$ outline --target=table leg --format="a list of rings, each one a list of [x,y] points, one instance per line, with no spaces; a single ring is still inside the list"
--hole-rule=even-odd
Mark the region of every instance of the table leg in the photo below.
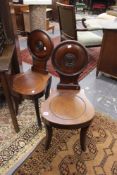
[[[81,128],[80,135],[80,141],[81,149],[84,151],[86,151],[86,137],[87,131],[89,127],[90,126],[86,126],[86,127]]]
[[[19,128],[16,116],[15,111],[13,106],[13,102],[11,97],[9,88],[7,79],[6,74],[5,72],[1,72],[0,74],[1,78],[1,82],[3,89],[6,100],[7,101],[11,116],[11,117],[15,131],[18,132],[19,132]]]
[[[46,136],[45,149],[47,150],[49,148],[52,138],[52,126],[51,126],[47,124],[45,124],[46,132]]]

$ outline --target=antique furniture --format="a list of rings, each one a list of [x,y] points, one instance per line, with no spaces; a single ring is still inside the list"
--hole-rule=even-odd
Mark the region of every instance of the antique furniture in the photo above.
[[[23,3],[27,5],[29,5],[29,10],[30,16],[29,14],[30,20],[30,27],[31,31],[38,29],[45,30],[46,26],[46,7],[47,5],[51,5],[52,3],[52,1],[50,0],[44,0],[46,1],[38,0],[33,0],[35,1],[27,0],[23,0]]]
[[[14,109],[13,102],[11,96],[10,88],[9,86],[10,82],[8,80],[11,78],[8,75],[8,71],[14,72],[14,71],[18,66],[17,64],[16,67],[13,67],[12,62],[16,62],[15,61],[16,58],[14,54],[15,46],[14,44],[7,44],[9,45],[5,45],[3,51],[2,55],[0,57],[0,75],[1,83],[5,97],[8,104],[9,109],[10,111],[11,117],[14,127],[15,131],[17,132],[19,131],[18,122],[17,124],[16,114]]]
[[[108,74],[112,76],[117,78],[117,46],[116,48],[117,44],[117,29],[105,29],[103,30],[104,34],[102,44],[102,45],[99,58],[98,61],[97,67],[96,76],[98,76],[98,74],[100,71]]]
[[[40,128],[40,130],[42,126],[40,118],[39,108],[38,103],[38,99],[40,99],[44,94],[46,99],[48,98],[50,89],[51,81],[51,77],[48,73],[46,66],[47,61],[49,58],[51,54],[53,48],[53,44],[49,36],[43,31],[39,30],[35,30],[30,33],[29,33],[27,42],[28,44],[29,51],[31,52],[33,60],[33,64],[31,70],[26,71],[28,72],[20,73],[14,76],[12,88],[13,92],[18,93],[16,94],[21,95],[25,98],[27,98],[33,100],[34,102],[37,118],[38,124]],[[15,101],[17,102],[17,96],[14,96]],[[17,111],[18,109],[18,105],[16,107]]]
[[[81,28],[77,29],[76,26],[75,9],[75,7],[71,5],[67,5],[59,3],[57,3],[57,5],[59,17],[60,34],[61,40],[66,40],[70,39],[79,41],[82,44],[87,47],[98,46],[100,46],[102,41],[102,36],[100,36],[99,31],[100,33],[100,28],[98,32],[98,30],[94,28],[95,29]],[[81,20],[84,21],[84,20],[85,19]],[[83,23],[84,25],[84,22]]]
[[[19,59],[19,45],[16,33],[15,22],[14,14],[12,13],[12,9],[10,9],[9,2],[6,0],[1,0],[0,11],[0,17],[3,25],[3,29],[5,34],[5,41],[3,51],[0,57],[0,81],[3,91],[3,95],[4,93],[6,101],[8,104],[9,109],[11,116],[11,117],[15,131],[17,132],[19,131],[19,127],[17,122],[16,115],[14,108],[13,102],[11,97],[10,84],[12,82],[8,81],[11,79],[11,75],[15,74],[20,72],[21,64],[20,60]]]
[[[51,6],[53,14],[53,19],[54,21],[58,21],[58,16],[56,3],[59,2],[65,4],[69,4],[69,0],[52,0],[52,8]]]
[[[48,99],[42,104],[41,103],[41,108],[42,118],[46,128],[46,141],[45,148],[48,149],[50,145],[52,137],[53,127],[61,129],[81,129],[80,134],[80,141],[82,150],[85,151],[86,147],[85,143],[86,141],[86,134],[89,127],[94,116],[94,109],[93,107],[86,97],[83,89],[80,89],[80,87],[78,83],[78,78],[80,74],[88,62],[88,57],[86,49],[80,44],[79,43],[75,41],[69,40],[70,41],[65,41],[60,43],[54,50],[52,56],[52,62],[54,67],[58,73],[60,77],[60,81],[56,89],[52,91]]]
[[[17,29],[17,33],[21,35],[26,35],[28,31],[29,33],[31,30],[30,15],[29,5],[21,4],[13,4],[14,9],[15,11],[16,19]],[[49,20],[52,19],[52,9],[50,8],[46,8],[46,27],[43,28],[47,30],[52,30],[53,33],[54,31],[54,26],[52,23],[51,25]],[[39,25],[38,25],[37,29],[41,26]],[[43,22],[45,23],[44,20]]]
[[[25,15],[24,15],[28,10],[29,12],[29,8],[28,5],[20,4],[14,4],[16,3],[12,4],[13,6],[16,18],[17,32],[17,33],[21,35],[24,34],[25,34],[25,32],[29,32],[29,29],[28,31],[26,30],[26,26],[28,21],[25,20]]]

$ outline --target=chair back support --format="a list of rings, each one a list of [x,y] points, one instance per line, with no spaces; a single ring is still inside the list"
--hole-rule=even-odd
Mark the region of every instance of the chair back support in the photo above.
[[[39,30],[36,30],[32,31],[32,32],[28,34],[28,37],[27,42],[28,48],[32,56],[33,60],[32,70],[35,71],[42,73],[48,73],[46,65],[47,65],[47,62],[50,57],[51,54],[53,49],[53,42],[52,42],[50,37],[49,36],[45,31]]]
[[[77,40],[76,26],[75,13],[75,7],[72,5],[68,5],[57,2],[57,6],[59,19],[59,23],[61,36],[61,41],[68,39],[75,40]]]
[[[80,87],[78,83],[78,78],[82,71],[84,69],[88,62],[88,56],[87,51],[84,46],[79,43],[76,41],[71,40],[67,40],[60,43],[54,50],[52,56],[52,63],[54,67],[58,73],[60,77],[60,82],[57,87],[59,89],[72,89],[76,90],[80,89]]]

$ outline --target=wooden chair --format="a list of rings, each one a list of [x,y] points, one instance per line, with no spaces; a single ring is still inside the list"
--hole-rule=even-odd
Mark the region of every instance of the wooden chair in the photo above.
[[[14,76],[13,80],[13,84],[12,89],[15,93],[26,98],[33,100],[34,102],[37,118],[38,124],[40,128],[42,127],[40,117],[38,102],[38,98],[39,99],[44,95],[45,95],[45,99],[47,99],[49,95],[50,88],[51,82],[51,77],[48,73],[46,66],[47,61],[49,58],[51,54],[53,48],[53,44],[49,36],[43,31],[39,30],[35,30],[30,33],[29,33],[27,41],[29,50],[32,55],[33,60],[33,64],[31,70],[29,70],[23,73],[20,73]],[[18,98],[14,97],[16,103],[17,103],[17,99]],[[16,111],[18,106],[19,105],[16,105]]]
[[[51,93],[49,97],[41,106],[41,110],[43,122],[45,123],[46,131],[46,141],[45,148],[48,149],[50,145],[52,136],[52,129],[53,127],[61,129],[74,129],[79,128],[81,129],[80,134],[80,138],[81,148],[84,152],[86,149],[86,134],[89,127],[94,116],[94,109],[93,107],[86,97],[83,89],[80,89],[80,87],[78,83],[78,78],[85,66],[87,65],[88,61],[88,57],[86,49],[80,44],[76,41],[69,40],[61,43],[54,49],[52,56],[52,63],[54,67],[58,73],[60,77],[60,81],[55,90],[51,91]]]
[[[87,47],[100,46],[102,41],[102,33],[101,29],[90,29],[86,28],[85,21],[85,19],[82,19],[82,23],[85,28],[79,29],[76,28],[76,22],[75,11],[75,7],[72,5],[67,5],[57,2],[57,6],[59,18],[59,22],[60,32],[61,41],[66,40],[70,40],[68,39],[75,40],[76,40],[82,44]]]

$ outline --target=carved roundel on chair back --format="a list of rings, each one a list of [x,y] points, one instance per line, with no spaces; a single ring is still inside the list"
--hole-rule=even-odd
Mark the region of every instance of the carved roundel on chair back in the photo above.
[[[49,37],[47,33],[41,30],[36,30],[32,31],[31,33],[29,33],[27,42],[28,46],[29,49],[34,58],[36,57],[37,58],[43,61],[44,60],[48,60],[50,55],[51,55],[53,48],[53,44],[50,37]]]
[[[76,41],[70,40],[60,43],[54,50],[52,56],[52,61],[53,65],[58,73],[61,75],[66,76],[72,76],[72,77],[80,74],[85,66],[87,65],[88,61],[88,55],[86,50],[81,44]]]

